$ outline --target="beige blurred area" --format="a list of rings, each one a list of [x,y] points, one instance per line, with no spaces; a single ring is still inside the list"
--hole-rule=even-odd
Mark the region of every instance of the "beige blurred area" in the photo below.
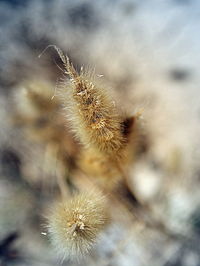
[[[199,35],[200,19],[199,15],[200,5],[199,0],[116,0],[102,0],[96,1],[82,0],[31,0],[27,1],[13,0],[7,1],[0,1],[0,193],[0,266],[36,266],[75,265],[85,266],[200,266],[200,260],[200,137],[200,84],[199,55],[200,39]],[[55,49],[51,46],[42,53],[48,45],[56,45],[68,56],[78,71],[83,67],[90,72],[94,71],[97,83],[105,87],[123,116],[137,116],[139,125],[139,138],[132,141],[138,145],[136,156],[125,170],[125,185],[112,167],[112,163],[106,165],[105,160],[97,156],[94,161],[83,154],[81,145],[72,132],[64,114],[58,95],[59,84],[64,77],[62,63]],[[60,191],[69,195],[72,191],[89,189],[93,186],[103,188],[109,199],[110,224],[102,234],[88,256],[78,261],[62,260],[53,249],[48,238],[46,223],[46,216],[51,205],[60,197]],[[78,170],[83,164],[92,177]]]

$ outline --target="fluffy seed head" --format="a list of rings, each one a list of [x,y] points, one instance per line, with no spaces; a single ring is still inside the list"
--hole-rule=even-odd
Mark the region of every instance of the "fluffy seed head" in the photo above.
[[[96,240],[98,235],[105,226],[107,222],[107,214],[105,200],[102,196],[97,193],[92,192],[77,195],[69,201],[64,201],[58,204],[53,208],[51,213],[48,218],[48,229],[52,243],[55,246],[59,253],[65,257],[70,258],[80,257],[89,251]]]
[[[69,62],[69,58],[62,53],[56,46],[55,48],[59,54],[65,68],[65,72],[70,78],[70,80],[63,83],[63,87],[61,91],[61,96],[64,106],[67,110],[68,117],[72,122],[72,126],[78,137],[86,146],[93,147],[100,151],[111,156],[117,155],[124,145],[124,139],[121,127],[121,118],[117,111],[114,103],[107,95],[103,89],[95,85],[93,76],[86,73],[81,70],[80,74],[74,69],[73,65]]]

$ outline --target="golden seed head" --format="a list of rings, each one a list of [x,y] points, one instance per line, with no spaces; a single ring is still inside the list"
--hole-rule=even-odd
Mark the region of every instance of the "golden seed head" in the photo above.
[[[58,48],[56,48],[63,62],[65,69],[65,73],[69,75],[69,80],[63,83],[60,95],[64,106],[64,110],[67,110],[67,116],[72,123],[72,127],[78,137],[84,145],[95,148],[99,151],[111,156],[119,154],[124,145],[124,137],[121,130],[121,124],[122,120],[113,101],[101,87],[95,85],[94,78],[91,74],[84,73],[82,68],[80,75],[74,68],[73,65],[69,62],[69,58],[62,53]]]
[[[53,244],[61,255],[68,258],[80,257],[81,256],[88,252],[96,241],[98,235],[105,226],[107,222],[107,213],[105,200],[102,196],[97,193],[92,192],[77,195],[68,201],[64,201],[60,203],[56,204],[48,218],[48,229],[50,236],[51,240]]]

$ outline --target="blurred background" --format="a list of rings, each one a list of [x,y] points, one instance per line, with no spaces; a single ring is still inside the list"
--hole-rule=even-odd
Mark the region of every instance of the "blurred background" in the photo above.
[[[112,222],[100,238],[94,249],[85,259],[78,262],[63,261],[63,265],[139,266],[200,266],[200,169],[199,165],[200,153],[200,90],[199,50],[200,44],[200,2],[196,0],[101,0],[97,1],[81,0],[28,0],[0,0],[0,192],[0,265],[28,265],[32,266],[60,265],[61,260],[52,248],[45,233],[45,215],[48,208],[58,195],[57,177],[64,176],[68,187],[85,186],[85,182],[76,179],[76,157],[79,152],[79,145],[70,134],[61,111],[58,99],[54,97],[59,79],[62,75],[62,66],[58,56],[53,49],[49,49],[39,58],[42,51],[50,44],[56,45],[68,54],[77,70],[82,66],[92,68],[112,93],[121,110],[129,115],[141,112],[140,122],[144,138],[142,146],[129,170],[128,186],[136,201],[131,208],[127,208],[126,199],[131,195],[118,194],[118,200],[123,204],[121,209],[112,202]]]

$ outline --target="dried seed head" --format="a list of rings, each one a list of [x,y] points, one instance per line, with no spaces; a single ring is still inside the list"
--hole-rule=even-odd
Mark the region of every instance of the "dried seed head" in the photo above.
[[[95,242],[98,235],[105,226],[107,222],[107,213],[105,205],[105,200],[102,196],[97,193],[86,193],[80,194],[68,201],[65,201],[56,205],[53,209],[52,212],[48,218],[48,230],[50,234],[51,241],[61,255],[68,258],[73,258],[82,256],[90,250],[92,246]]]
[[[63,87],[60,94],[64,106],[67,110],[67,115],[72,122],[72,126],[78,137],[86,146],[92,147],[111,156],[117,155],[124,145],[124,138],[121,129],[121,118],[116,109],[114,102],[110,99],[102,88],[100,88],[94,84],[92,75],[84,73],[82,68],[80,74],[74,69],[73,65],[69,62],[69,58],[62,53],[56,46],[55,48],[59,54],[65,68],[65,73],[69,75],[70,79],[69,81],[63,83]]]

